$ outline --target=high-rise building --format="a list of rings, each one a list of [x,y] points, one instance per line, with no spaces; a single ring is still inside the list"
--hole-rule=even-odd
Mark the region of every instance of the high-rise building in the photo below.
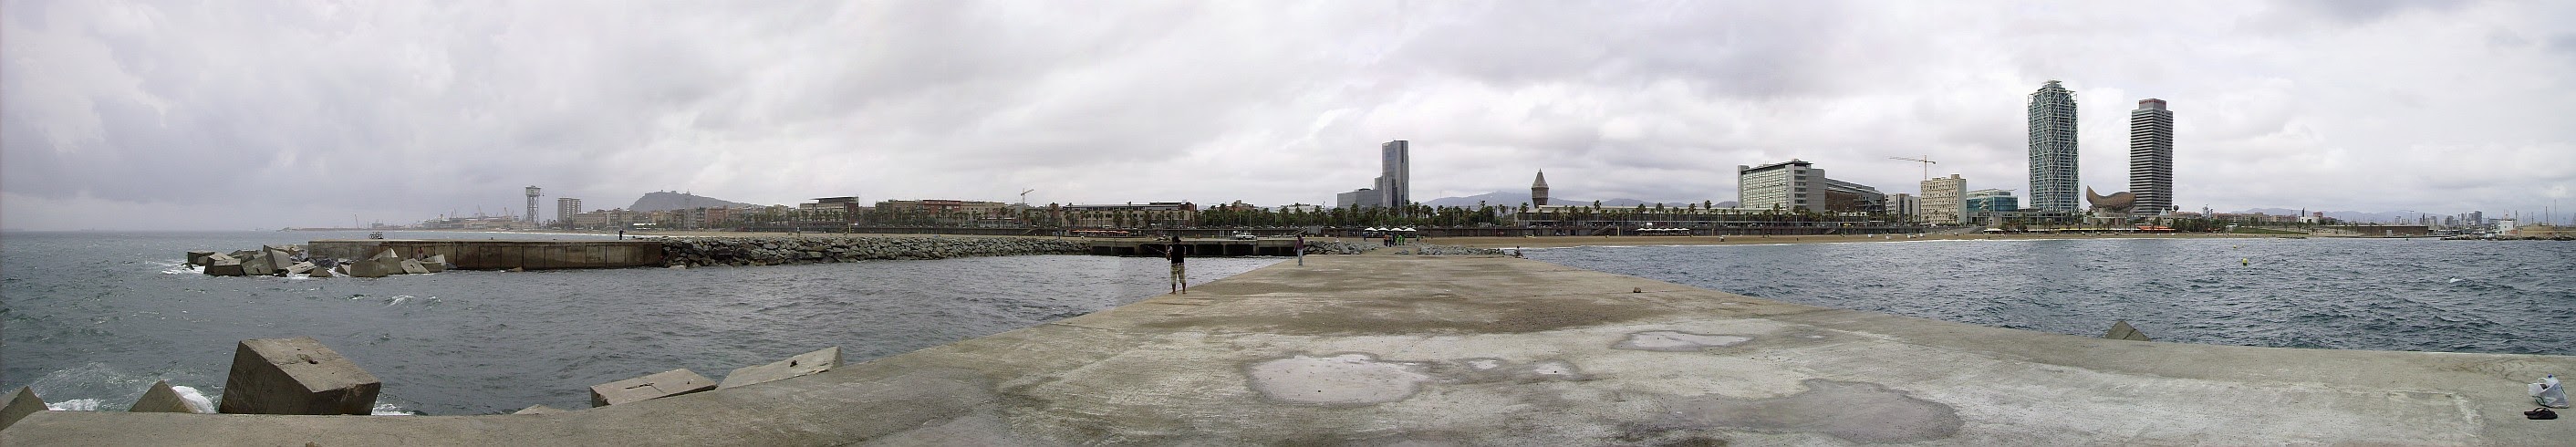
[[[2130,135],[2130,192],[2136,195],[2132,215],[2141,216],[2159,216],[2171,214],[2175,209],[2173,203],[2173,118],[2165,100],[2151,98],[2139,101],[2139,107],[2131,112]]]
[[[1888,196],[1888,213],[1903,216],[1901,221],[1910,222],[1919,222],[1916,217],[1920,215],[1920,198],[1912,194],[1896,193]]]
[[[576,198],[558,198],[557,203],[557,207],[558,225],[568,228],[574,228],[572,225],[572,217],[583,212],[582,205],[582,199]]]
[[[1936,224],[1965,224],[1963,211],[1964,205],[1965,181],[1957,174],[1952,174],[1945,178],[1937,178],[1921,181],[1921,215],[1924,222]]]
[[[1823,169],[1813,169],[1812,163],[1793,159],[1787,162],[1756,166],[1739,165],[1739,207],[1750,209],[1778,209],[1785,212],[1803,209],[1820,212],[1824,210]]]
[[[1542,207],[1547,205],[1549,197],[1548,193],[1549,188],[1544,178],[1543,169],[1537,173],[1537,175],[1531,188],[1532,206],[1537,207]]]
[[[2077,107],[2072,92],[2062,87],[2059,81],[2052,80],[2029,96],[2028,107],[2029,174],[2031,207],[2051,211],[2080,211],[2079,200],[2077,118]]]
[[[1378,194],[1380,206],[1399,207],[1410,204],[1409,193],[1409,142],[1405,140],[1394,140],[1381,145],[1382,165],[1382,175],[1376,179],[1375,188]]]

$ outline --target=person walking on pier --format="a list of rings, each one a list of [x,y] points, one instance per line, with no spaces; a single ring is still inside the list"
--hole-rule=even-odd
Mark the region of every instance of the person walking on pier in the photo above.
[[[1186,294],[1185,260],[1187,247],[1183,245],[1179,236],[1173,236],[1165,249],[1165,255],[1169,259],[1173,293],[1180,294]]]

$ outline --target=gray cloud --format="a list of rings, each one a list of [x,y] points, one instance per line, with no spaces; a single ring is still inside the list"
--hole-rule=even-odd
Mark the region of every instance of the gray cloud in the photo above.
[[[2024,188],[2022,96],[2047,79],[2064,79],[2083,103],[2086,184],[2125,190],[2125,114],[2138,98],[2173,100],[2179,119],[2181,202],[2230,209],[2266,206],[2444,211],[2537,209],[2576,190],[2576,131],[2553,122],[2571,114],[2572,7],[2547,3],[2294,2],[2154,5],[1865,2],[1332,2],[1285,4],[1174,2],[760,2],[729,4],[537,3],[389,4],[0,1],[0,211],[1,228],[227,228],[332,225],[357,217],[401,223],[448,212],[518,208],[520,185],[609,207],[666,188],[761,204],[821,197],[1011,199],[1023,187],[1035,202],[1224,201],[1321,203],[1374,177],[1377,142],[1413,139],[1418,198],[1519,189],[1542,167],[1561,196],[1732,201],[1732,166],[1800,158],[1889,192],[1911,192],[1922,168],[1887,156],[1929,156],[1978,187]]]

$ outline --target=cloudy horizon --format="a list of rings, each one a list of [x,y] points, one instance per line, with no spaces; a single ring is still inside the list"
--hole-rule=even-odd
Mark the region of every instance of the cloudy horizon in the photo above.
[[[1734,167],[1803,159],[1843,180],[1914,194],[1924,166],[1890,157],[1929,157],[1933,176],[1961,174],[1971,189],[2006,188],[2027,196],[2026,95],[2053,79],[2077,93],[2083,184],[2105,193],[2127,190],[2127,112],[2148,97],[2169,101],[2175,117],[2175,204],[2183,210],[2281,208],[2333,211],[2576,215],[2576,45],[2576,3],[2476,1],[2096,2],[1361,2],[948,1],[647,3],[207,2],[0,0],[0,229],[269,229],[415,221],[453,212],[518,210],[525,185],[545,188],[540,212],[552,219],[554,197],[581,197],[590,208],[619,207],[650,191],[682,191],[737,202],[793,205],[813,198],[1019,200],[1040,204],[1170,201],[1326,204],[1376,177],[1379,142],[1411,140],[1415,201],[1524,189],[1542,168],[1556,196],[1677,202],[1736,201]]]

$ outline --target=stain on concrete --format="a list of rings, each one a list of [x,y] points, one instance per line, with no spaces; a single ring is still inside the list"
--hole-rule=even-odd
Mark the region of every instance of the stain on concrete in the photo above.
[[[1739,399],[1716,396],[1671,397],[1665,404],[1670,420],[1656,425],[1743,429],[1779,433],[1801,432],[1825,434],[1850,442],[1877,443],[1908,442],[1947,438],[1957,433],[1963,423],[1952,406],[1911,397],[1907,392],[1892,390],[1875,383],[1809,379],[1802,382],[1808,390],[1789,396],[1764,399]]]
[[[1436,380],[1424,372],[1422,365],[1410,362],[1382,361],[1367,353],[1347,353],[1320,357],[1300,355],[1252,364],[1246,369],[1251,388],[1268,398],[1289,403],[1334,406],[1363,406],[1399,401],[1409,398],[1425,384]]]
[[[1613,349],[1676,352],[1698,351],[1705,348],[1731,346],[1754,340],[1748,336],[1713,334],[1700,334],[1678,331],[1658,330],[1631,333],[1623,340],[1611,346]]]
[[[1445,361],[1423,362],[1424,372],[1440,383],[1530,383],[1552,381],[1582,381],[1593,380],[1592,376],[1584,373],[1573,363],[1561,360],[1542,360],[1524,363],[1518,363],[1496,358],[1470,358]]]

